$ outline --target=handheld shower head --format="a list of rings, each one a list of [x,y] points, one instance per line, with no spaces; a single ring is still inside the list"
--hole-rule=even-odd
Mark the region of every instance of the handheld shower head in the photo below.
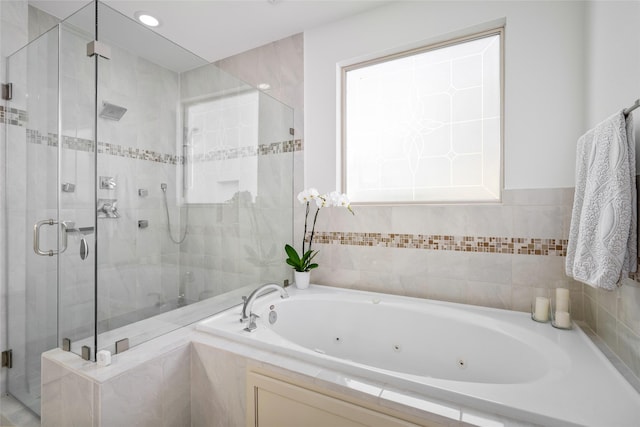
[[[162,191],[165,192],[166,192],[167,188],[167,184],[165,183],[161,183],[161,185],[160,186]]]

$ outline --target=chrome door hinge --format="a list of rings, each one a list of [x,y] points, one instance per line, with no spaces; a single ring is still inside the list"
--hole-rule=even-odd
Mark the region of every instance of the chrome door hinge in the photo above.
[[[115,354],[119,354],[129,349],[129,338],[125,338],[120,340],[116,341],[115,346]]]
[[[111,55],[111,50],[110,46],[95,40],[88,43],[86,47],[86,52],[88,57],[92,57],[97,55],[106,59],[110,59]]]
[[[12,83],[5,83],[7,84],[2,84],[2,99],[5,100],[12,100]]]
[[[85,345],[86,346],[82,346],[81,351],[81,355],[82,359],[89,361],[91,357],[91,349],[90,347]]]
[[[2,359],[1,366],[10,369],[12,368],[12,350],[10,349],[8,350],[2,351],[2,355],[1,357]]]

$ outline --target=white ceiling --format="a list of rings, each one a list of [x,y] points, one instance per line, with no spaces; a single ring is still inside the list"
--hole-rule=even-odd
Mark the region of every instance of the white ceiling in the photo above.
[[[216,61],[324,24],[339,20],[382,5],[390,0],[274,0],[186,0],[103,0],[105,4],[131,18],[136,11],[146,11],[158,18],[162,24],[153,30],[210,62]],[[28,0],[30,4],[61,19],[65,18],[91,1],[85,0]]]

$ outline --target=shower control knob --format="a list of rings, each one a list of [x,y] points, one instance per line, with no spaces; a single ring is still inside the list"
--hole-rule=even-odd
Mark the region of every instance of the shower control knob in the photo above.
[[[114,177],[102,176],[100,178],[100,189],[104,189],[111,190],[115,189],[117,185]]]

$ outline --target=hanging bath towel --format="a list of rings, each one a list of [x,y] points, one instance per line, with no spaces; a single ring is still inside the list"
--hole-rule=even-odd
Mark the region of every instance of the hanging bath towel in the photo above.
[[[636,271],[637,263],[635,152],[632,117],[625,118],[624,114],[620,112],[601,123],[581,137],[577,142],[576,173],[576,183],[566,262],[566,274],[583,283],[608,290],[615,290],[619,285],[621,279]]]

